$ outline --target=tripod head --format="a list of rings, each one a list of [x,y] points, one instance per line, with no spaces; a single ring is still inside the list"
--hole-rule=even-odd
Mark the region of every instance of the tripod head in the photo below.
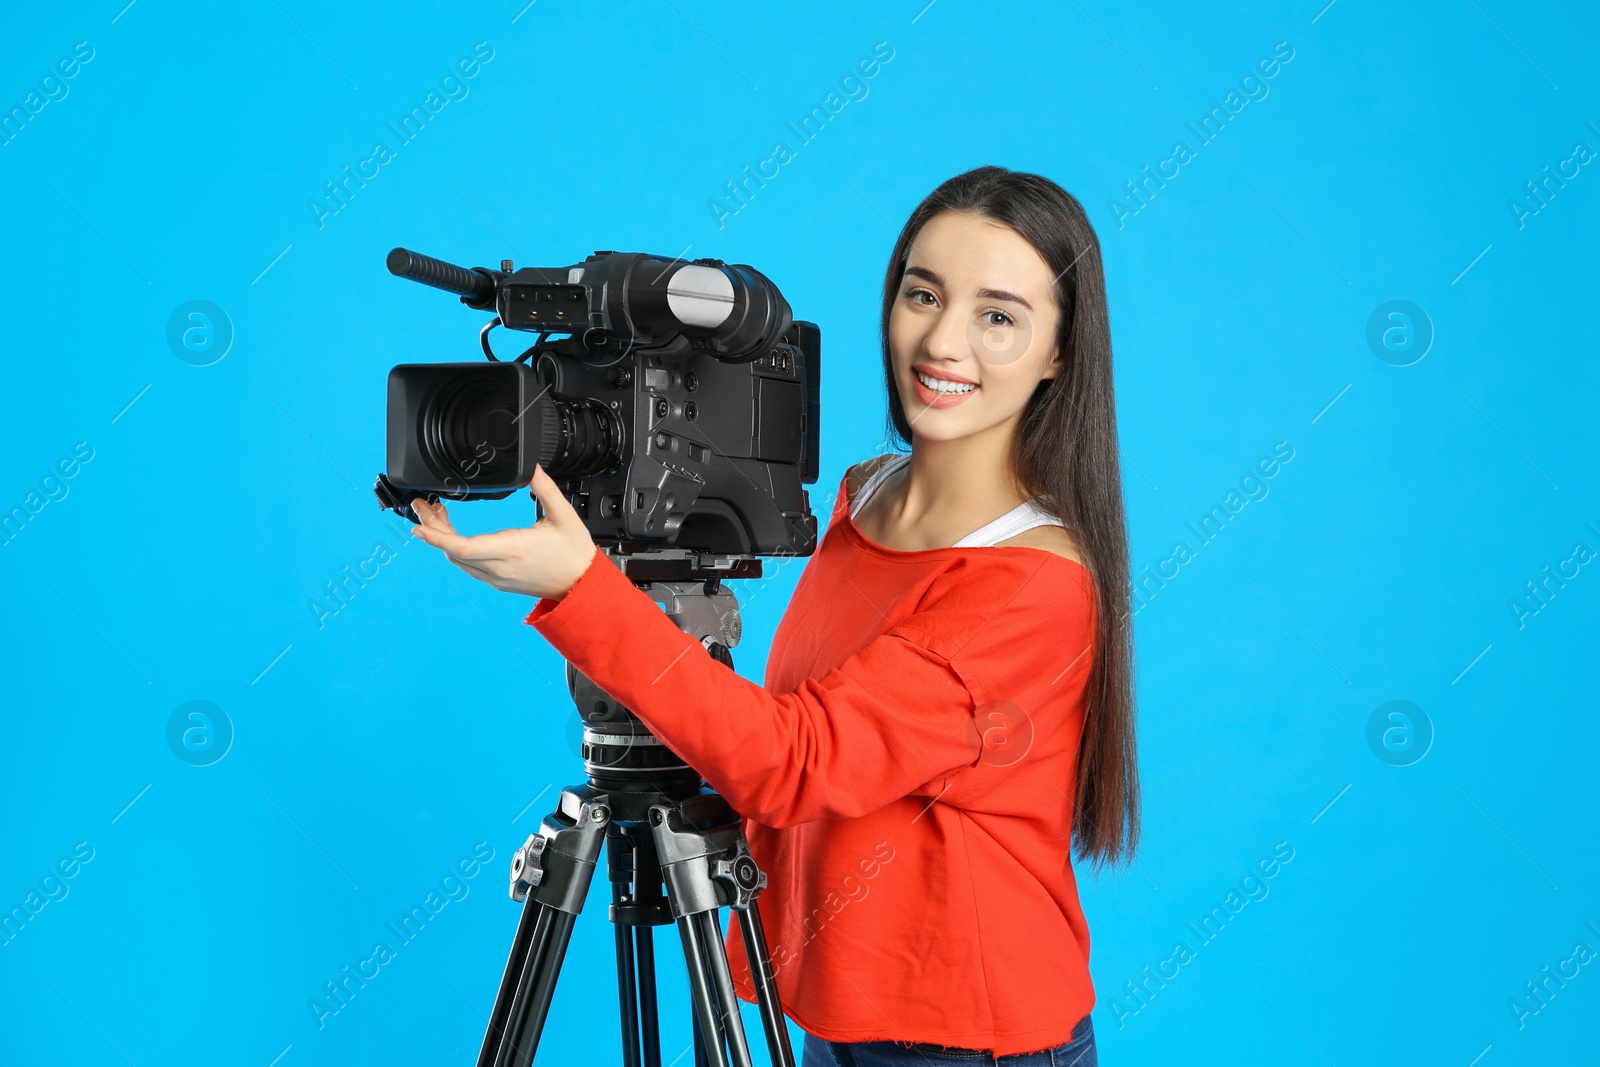
[[[701,787],[701,775],[654,737],[639,719],[568,662],[566,668],[568,687],[584,725],[582,754],[587,776],[596,787],[613,790],[652,789],[687,795]],[[733,669],[731,650],[742,638],[742,625],[736,594],[720,581],[726,571],[681,575],[672,561],[650,555],[621,558],[618,566],[645,592],[663,606],[668,617],[682,630],[699,639],[710,655]],[[742,560],[739,564],[759,570],[760,560]]]

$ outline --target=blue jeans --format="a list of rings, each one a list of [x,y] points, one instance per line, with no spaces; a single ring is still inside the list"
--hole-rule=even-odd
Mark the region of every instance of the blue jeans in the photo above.
[[[1000,1067],[1098,1067],[1091,1016],[1086,1015],[1076,1026],[1068,1043],[1039,1051],[995,1057],[991,1051],[946,1047],[935,1044],[886,1040],[855,1042],[830,1042],[808,1034],[804,1038],[801,1067],[900,1067],[905,1064],[920,1067],[950,1067],[961,1064]]]

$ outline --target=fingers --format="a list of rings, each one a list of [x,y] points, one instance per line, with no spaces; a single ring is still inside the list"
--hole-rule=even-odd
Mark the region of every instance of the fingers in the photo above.
[[[556,527],[568,527],[575,522],[581,523],[581,518],[553,480],[541,466],[536,464],[535,469],[530,485],[530,491],[538,501],[547,519]]]
[[[496,584],[496,576],[479,564],[494,557],[495,535],[485,535],[469,538],[460,537],[449,520],[447,511],[442,502],[434,504],[419,498],[413,502],[413,508],[421,521],[413,530],[415,536],[443,550],[448,560],[470,576],[491,585]]]
[[[487,559],[496,557],[495,546],[487,542],[496,535],[482,535],[475,537],[462,537],[451,529],[442,529],[436,524],[413,526],[412,535],[427,543],[443,550],[449,555],[463,559]]]
[[[532,532],[529,528],[516,528],[466,537],[460,535],[446,522],[435,519],[412,528],[412,535],[444,551],[447,555],[460,559],[481,562],[504,559],[517,555],[523,548],[521,540]],[[543,537],[538,534],[534,534],[536,541]]]
[[[449,520],[448,513],[442,502],[431,503],[420,498],[413,502],[413,507],[421,521],[413,531],[420,539],[451,552],[460,553],[469,539],[460,537],[453,524]],[[486,547],[479,539],[471,539],[474,543],[473,555],[481,555]]]
[[[490,585],[496,585],[495,576],[481,567],[474,565],[469,561],[447,554],[447,559],[464,572],[478,580]]]
[[[452,534],[457,532],[449,520],[448,513],[442,502],[433,505],[421,498],[417,498],[411,505],[421,521],[420,524]]]

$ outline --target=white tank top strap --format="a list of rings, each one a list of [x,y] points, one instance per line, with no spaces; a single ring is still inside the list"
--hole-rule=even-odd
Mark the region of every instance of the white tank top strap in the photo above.
[[[881,465],[857,491],[851,502],[850,514],[853,519],[868,499],[892,474],[910,460],[909,454],[904,454]]]
[[[1060,520],[1033,501],[1026,501],[1011,511],[974,531],[951,546],[956,548],[973,547],[989,547],[1034,528],[1045,525],[1064,526]],[[853,519],[873,493],[909,461],[910,455],[901,455],[879,467],[857,491],[851,502],[850,514]]]
[[[973,547],[988,547],[1037,527],[1047,525],[1064,525],[1060,520],[1032,501],[1026,501],[1011,511],[978,529],[955,543],[952,547],[958,548]]]

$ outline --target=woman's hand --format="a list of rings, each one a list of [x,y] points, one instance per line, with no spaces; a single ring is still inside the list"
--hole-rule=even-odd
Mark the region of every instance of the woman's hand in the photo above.
[[[529,488],[544,510],[544,517],[530,528],[516,528],[464,538],[455,531],[442,502],[431,505],[419,497],[411,505],[422,522],[411,530],[413,535],[445,552],[448,559],[468,574],[500,590],[544,598],[561,598],[575,585],[592,561],[596,547],[582,520],[547,473],[537,465]]]

